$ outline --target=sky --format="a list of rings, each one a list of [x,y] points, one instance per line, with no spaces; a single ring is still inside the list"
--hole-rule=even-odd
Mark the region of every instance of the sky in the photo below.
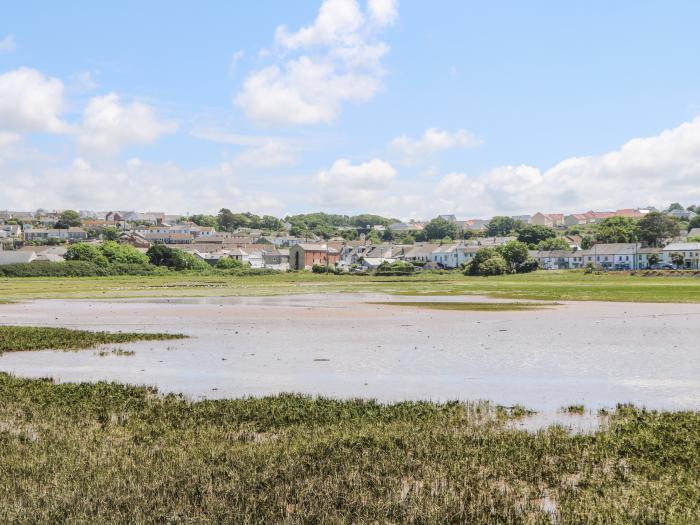
[[[214,213],[221,208],[279,215],[317,211],[348,214],[371,212],[403,219],[424,219],[451,212],[462,219],[544,212],[570,213],[633,207],[700,204],[700,3],[693,1],[586,1],[346,0],[226,2],[222,1],[23,2],[6,2],[0,21],[0,209],[150,210],[171,213]]]

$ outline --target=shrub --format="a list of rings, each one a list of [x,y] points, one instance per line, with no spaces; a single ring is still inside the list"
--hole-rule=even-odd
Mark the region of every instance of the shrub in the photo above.
[[[472,259],[467,265],[465,271],[464,270],[465,275],[481,275],[479,268],[481,264],[492,257],[498,255],[495,249],[490,247],[485,247],[480,249],[479,249],[475,255]]]
[[[223,257],[217,262],[216,267],[217,269],[230,270],[240,270],[244,269],[244,263],[237,259],[230,257]]]
[[[106,266],[109,262],[98,246],[92,244],[82,243],[78,243],[68,247],[64,258],[68,261],[82,261],[91,263],[100,266]]]
[[[503,274],[508,273],[508,265],[506,261],[501,255],[495,255],[479,264],[478,270],[480,275],[484,276],[499,275]]]
[[[536,260],[529,257],[526,261],[520,264],[516,268],[516,273],[529,273],[535,271],[539,269],[539,262]]]
[[[114,241],[105,241],[99,248],[100,252],[105,256],[109,263],[136,264],[146,264],[149,262],[149,258],[134,247],[128,244],[121,244]]]
[[[386,276],[409,275],[415,272],[415,266],[408,262],[400,261],[396,261],[392,263],[385,261],[379,265],[375,273],[379,276]]]

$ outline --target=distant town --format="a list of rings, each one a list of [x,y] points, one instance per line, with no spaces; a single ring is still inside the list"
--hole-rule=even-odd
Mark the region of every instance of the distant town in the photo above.
[[[487,220],[477,219],[461,220],[451,213],[425,221],[415,220],[405,221],[369,214],[351,216],[322,213],[301,214],[281,218],[222,210],[216,215],[188,215],[130,211],[111,211],[103,212],[66,210],[0,211],[0,265],[23,264],[35,262],[61,263],[67,260],[96,259],[94,253],[70,248],[76,245],[98,247],[108,242],[131,247],[142,254],[144,263],[163,259],[163,248],[156,257],[153,246],[176,250],[201,263],[217,268],[238,267],[276,271],[303,270],[344,272],[367,272],[410,265],[411,271],[465,269],[482,253],[482,259],[503,255],[505,263],[491,264],[482,274],[507,273],[529,261],[528,268],[549,270],[593,268],[599,270],[696,269],[700,267],[700,206],[685,206],[675,203],[665,209],[645,208],[593,211],[571,214],[537,212],[531,215],[496,216]],[[521,246],[522,256],[512,265],[504,246],[516,247]]]

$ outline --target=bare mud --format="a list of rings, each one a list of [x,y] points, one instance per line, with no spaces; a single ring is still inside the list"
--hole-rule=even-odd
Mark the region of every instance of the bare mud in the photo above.
[[[452,311],[368,304],[379,301],[416,301],[412,298],[369,294],[336,294],[259,297],[89,301],[50,300],[0,305],[0,324],[68,327],[94,330],[186,333],[192,338],[178,341],[144,342],[117,345],[122,352],[99,351],[59,352],[52,351],[8,353],[0,356],[0,370],[27,377],[51,377],[64,382],[102,380],[153,385],[163,392],[181,392],[195,399],[269,395],[285,391],[346,398],[352,397],[375,398],[384,401],[428,399],[437,401],[486,399],[505,406],[519,405],[553,414],[566,405],[583,405],[590,410],[626,403],[666,409],[700,409],[700,305],[624,303],[569,302],[550,309],[530,311]],[[488,301],[472,297],[420,297],[420,301]]]

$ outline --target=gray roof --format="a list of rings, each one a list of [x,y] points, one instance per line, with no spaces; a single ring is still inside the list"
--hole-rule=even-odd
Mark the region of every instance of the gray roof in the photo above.
[[[664,247],[663,251],[700,251],[700,242],[692,242],[688,243],[672,243]]]
[[[592,248],[585,250],[581,250],[581,255],[586,256],[615,255],[634,255],[639,249],[639,245],[635,243],[612,243],[608,244],[595,244]]]
[[[0,265],[12,264],[19,263],[28,263],[36,259],[36,254],[32,251],[0,251]]]

